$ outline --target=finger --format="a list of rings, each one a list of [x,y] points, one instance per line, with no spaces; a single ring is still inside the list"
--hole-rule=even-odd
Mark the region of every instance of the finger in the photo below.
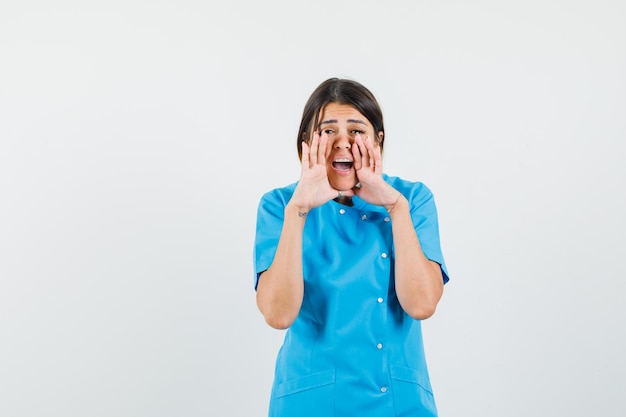
[[[308,168],[310,167],[309,155],[310,151],[309,144],[308,146],[307,142],[303,141],[302,144],[302,166]]]
[[[373,146],[371,138],[368,136],[365,141],[365,146],[367,150],[369,166],[375,169],[374,149]]]
[[[351,150],[353,157],[353,165],[355,170],[358,171],[362,168],[362,159],[361,154],[359,150],[358,146],[355,141],[352,145]]]
[[[358,136],[355,139],[355,143],[357,144],[361,160],[361,167],[365,166],[369,166],[369,158],[366,146],[360,135],[356,135]]]
[[[318,151],[319,145],[319,137],[315,131],[314,130],[311,143],[309,159],[310,159],[310,166],[314,166],[317,162]]]
[[[382,155],[381,151],[380,146],[375,146],[370,152],[370,156],[371,154],[374,162],[374,171],[377,175],[382,173]]]
[[[351,150],[353,157],[353,164],[356,171],[360,170],[362,166],[362,160],[361,151],[360,153],[358,142],[361,141],[360,134],[356,134],[355,140],[352,144]]]
[[[324,132],[323,132],[320,138],[317,158],[317,162],[324,165],[326,164],[326,152],[328,140],[328,135]]]

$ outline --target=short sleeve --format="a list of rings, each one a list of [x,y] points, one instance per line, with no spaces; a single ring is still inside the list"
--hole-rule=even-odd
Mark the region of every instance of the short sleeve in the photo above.
[[[440,243],[438,216],[434,196],[430,189],[425,185],[418,182],[416,187],[410,195],[411,213],[412,221],[421,246],[424,254],[428,259],[436,262],[441,265],[444,284],[448,282],[449,278]]]
[[[291,196],[286,194],[284,189],[277,189],[265,194],[261,199],[257,211],[257,218],[255,239],[253,253],[254,275],[254,288],[256,290],[260,274],[269,268],[273,261],[278,244],[284,219],[284,209]]]

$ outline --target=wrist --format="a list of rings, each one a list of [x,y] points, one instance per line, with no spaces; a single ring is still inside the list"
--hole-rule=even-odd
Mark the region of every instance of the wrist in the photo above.
[[[285,217],[292,215],[294,215],[299,218],[305,221],[310,209],[308,208],[289,203],[285,208],[284,213],[285,211]]]
[[[394,203],[385,206],[386,209],[390,215],[392,215],[396,212],[397,212],[400,207],[406,204],[408,207],[408,201],[400,192],[397,198]]]

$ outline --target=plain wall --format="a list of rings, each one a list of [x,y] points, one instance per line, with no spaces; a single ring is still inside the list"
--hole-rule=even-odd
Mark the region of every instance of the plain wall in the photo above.
[[[9,417],[160,416],[266,416],[275,356],[285,333],[267,327],[256,307],[253,288],[252,249],[258,199],[268,190],[298,180],[299,170],[295,141],[303,104],[318,83],[332,76],[353,78],[371,88],[384,109],[387,135],[383,169],[389,174],[425,182],[434,192],[439,211],[442,245],[451,277],[436,315],[423,323],[431,378],[441,416],[624,416],[623,378],[626,373],[624,244],[626,104],[626,7],[622,1],[319,1],[124,1],[102,2],[2,2],[0,14],[0,415]]]

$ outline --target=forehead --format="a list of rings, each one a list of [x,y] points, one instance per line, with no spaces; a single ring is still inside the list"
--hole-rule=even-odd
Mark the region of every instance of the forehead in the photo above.
[[[351,105],[334,103],[330,103],[321,110],[320,117],[320,124],[325,123],[346,123],[358,121],[363,122],[368,125],[370,124],[366,117],[361,114],[356,108]]]

